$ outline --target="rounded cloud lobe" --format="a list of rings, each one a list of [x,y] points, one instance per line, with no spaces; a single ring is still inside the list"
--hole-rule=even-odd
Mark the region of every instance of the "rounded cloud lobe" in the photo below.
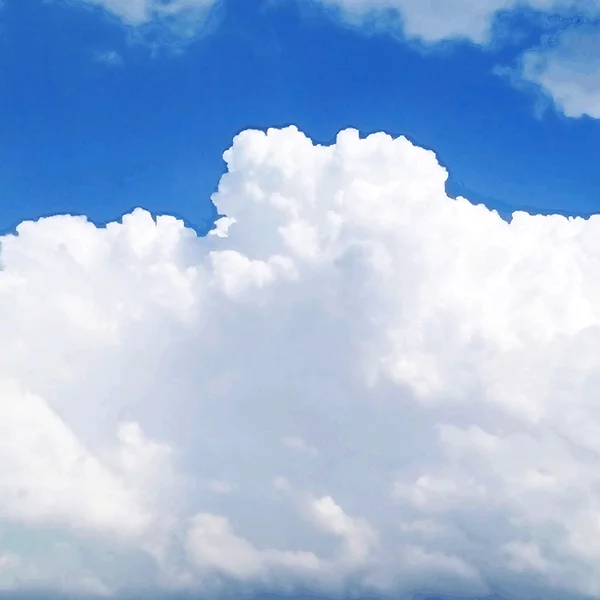
[[[171,216],[153,218],[141,209],[101,229],[80,217],[58,216],[20,224],[16,235],[2,237],[0,289],[0,585],[6,589],[40,586],[107,594],[130,588],[193,589],[216,594],[231,588],[268,591],[303,589],[333,593],[353,591],[410,596],[413,592],[546,594],[551,597],[596,595],[599,591],[600,479],[600,413],[597,402],[600,330],[600,220],[514,214],[510,225],[485,207],[445,196],[446,173],[431,152],[381,133],[362,140],[354,130],[343,131],[332,146],[318,146],[294,128],[241,133],[225,156],[228,168],[213,199],[223,217],[211,235],[201,239]]]

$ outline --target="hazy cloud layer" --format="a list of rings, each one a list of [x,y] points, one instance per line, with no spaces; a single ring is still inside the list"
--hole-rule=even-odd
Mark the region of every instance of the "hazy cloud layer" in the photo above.
[[[384,595],[420,591],[484,594],[494,589],[559,598],[600,593],[600,408],[597,401],[600,366],[600,221],[516,213],[510,225],[485,208],[445,195],[446,173],[432,153],[380,133],[363,140],[352,130],[342,132],[333,146],[321,148],[292,128],[240,134],[225,156],[229,168],[214,199],[224,218],[211,236],[201,239],[172,217],[153,218],[141,209],[101,229],[79,217],[57,216],[19,225],[18,235],[2,237],[0,293],[0,586],[6,589],[40,588],[109,593],[125,588],[198,589],[207,595],[238,585],[247,590],[363,590]]]
[[[584,15],[597,15],[600,10],[600,2],[596,0],[315,0],[326,6],[339,9],[340,15],[356,25],[368,23],[378,26],[398,28],[409,38],[416,38],[428,43],[435,43],[443,40],[456,39],[467,39],[479,44],[489,43],[495,19],[503,12],[524,9],[560,14],[578,13]],[[314,0],[298,0],[313,2]]]
[[[540,49],[530,51],[524,55],[521,68],[521,76],[526,80],[536,83],[553,101],[556,107],[569,117],[581,117],[585,115],[594,118],[600,118],[600,41],[598,26],[587,26],[570,29],[558,38],[555,44],[546,46]]]
[[[84,5],[101,8],[127,25],[138,28],[157,25],[166,30],[180,40],[195,36],[204,25],[211,10],[221,0],[64,0],[68,3]]]

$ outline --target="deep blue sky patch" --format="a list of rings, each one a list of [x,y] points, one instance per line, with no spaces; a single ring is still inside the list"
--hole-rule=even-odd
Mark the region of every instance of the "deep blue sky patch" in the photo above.
[[[523,45],[539,38],[534,21],[521,18],[515,39],[487,50],[468,43],[454,43],[442,50],[424,52],[387,34],[366,35],[358,29],[339,25],[322,11],[297,7],[293,1],[265,7],[256,2],[228,0],[210,32],[177,54],[131,42],[126,26],[96,10],[30,0],[7,2],[2,14],[3,32],[0,49],[0,181],[3,191],[0,230],[8,230],[20,221],[54,213],[80,213],[99,223],[110,221],[140,204],[153,212],[177,214],[202,231],[213,217],[209,199],[224,169],[220,156],[240,130],[295,124],[317,142],[330,143],[339,130],[351,126],[365,134],[376,131],[407,135],[420,145],[434,149],[451,174],[448,191],[508,211],[513,208],[587,215],[600,209],[599,124],[591,118],[569,119],[551,109],[538,116],[535,94],[513,86],[494,72],[495,67],[513,64]]]

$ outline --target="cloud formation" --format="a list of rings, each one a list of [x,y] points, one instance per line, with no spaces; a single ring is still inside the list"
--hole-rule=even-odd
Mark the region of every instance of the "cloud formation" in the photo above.
[[[218,0],[66,0],[73,3],[86,4],[101,8],[111,15],[116,17],[126,24],[137,28],[158,25],[183,39],[194,37],[205,23],[211,9],[217,4]]]
[[[405,0],[316,0],[348,23],[362,27],[398,31],[408,39],[431,45],[450,40],[468,41],[483,46],[488,44],[494,39],[494,28],[500,15],[509,15],[524,10],[537,11],[553,19],[553,24],[547,23],[548,30],[555,30],[539,48],[530,49],[521,56],[517,73],[512,69],[498,69],[504,73],[509,71],[511,78],[516,74],[519,83],[525,81],[536,84],[540,91],[551,98],[555,106],[570,118],[586,115],[597,119],[600,114],[599,99],[600,84],[597,75],[600,58],[597,21],[600,16],[600,0],[433,0],[427,1]],[[578,26],[580,21],[587,24],[583,27]]]
[[[0,588],[40,588],[109,594],[137,587],[218,594],[235,586],[245,590],[360,591],[405,597],[422,590],[441,593],[482,594],[497,590],[559,598],[599,594],[600,486],[598,385],[600,329],[600,220],[515,214],[510,225],[485,207],[445,196],[446,173],[431,152],[381,133],[361,140],[355,130],[342,131],[333,146],[317,146],[295,129],[242,132],[225,155],[228,168],[213,199],[224,219],[203,239],[170,216],[154,219],[140,209],[101,229],[80,217],[57,216],[20,224],[17,233],[0,239]]]
[[[593,118],[600,118],[600,78],[598,74],[600,67],[600,44],[597,26],[589,25],[585,27],[571,28],[558,37],[555,44],[527,52],[523,57],[520,74],[523,79],[537,84],[544,93],[551,97],[556,107],[569,117],[577,118],[586,115]]]
[[[386,27],[401,28],[406,37],[420,40],[426,43],[433,43],[451,39],[465,39],[480,44],[489,43],[496,17],[504,12],[527,8],[537,11],[561,14],[575,12],[588,15],[597,15],[600,9],[600,3],[596,0],[430,0],[426,1],[414,0],[316,0],[324,5],[338,10],[345,19],[354,24],[368,23]]]

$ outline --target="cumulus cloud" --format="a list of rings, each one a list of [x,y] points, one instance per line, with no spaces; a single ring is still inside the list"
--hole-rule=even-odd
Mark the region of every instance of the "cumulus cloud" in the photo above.
[[[122,589],[195,590],[214,595],[230,590],[356,592],[407,597],[418,591],[471,595],[495,591],[552,598],[595,596],[600,592],[600,413],[597,401],[600,331],[600,221],[515,213],[509,224],[487,208],[445,195],[446,172],[431,152],[380,133],[361,140],[354,130],[343,131],[332,146],[318,146],[294,128],[241,133],[225,156],[227,170],[213,199],[223,218],[210,236],[199,238],[175,218],[136,211],[103,228],[74,216],[57,216],[20,224],[16,233],[0,239],[0,588],[11,590],[29,587],[116,595]]]
[[[556,107],[569,117],[581,117],[585,115],[594,118],[600,118],[600,78],[598,74],[600,67],[600,44],[597,26],[589,25],[585,27],[571,28],[561,35],[553,45],[547,45],[539,49],[529,51],[523,57],[520,75],[524,80],[537,84],[544,93],[551,97]]]
[[[366,24],[395,28],[401,28],[407,37],[419,39],[426,43],[433,43],[450,39],[466,39],[482,45],[489,42],[496,17],[503,12],[526,8],[534,10],[555,13],[566,13],[577,12],[597,15],[600,8],[598,0],[411,0],[316,0],[319,2],[338,11],[340,15],[351,23],[358,24]]]

